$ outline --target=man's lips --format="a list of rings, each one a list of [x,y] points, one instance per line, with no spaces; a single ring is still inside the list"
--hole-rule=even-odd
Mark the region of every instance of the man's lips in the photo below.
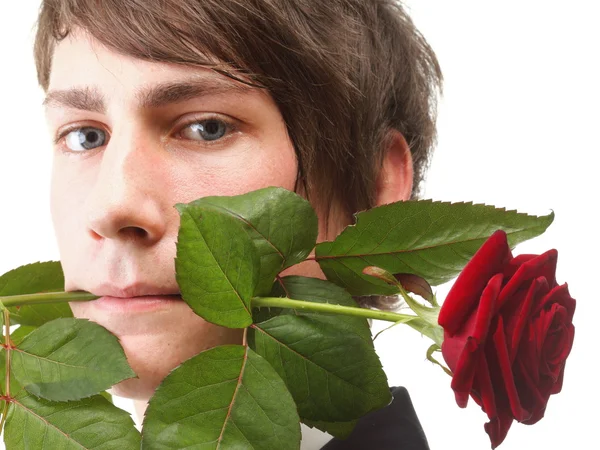
[[[179,295],[149,295],[145,296],[131,297],[127,298],[121,297],[103,296],[93,301],[95,307],[103,310],[122,314],[154,311],[168,309],[181,302],[183,298]]]

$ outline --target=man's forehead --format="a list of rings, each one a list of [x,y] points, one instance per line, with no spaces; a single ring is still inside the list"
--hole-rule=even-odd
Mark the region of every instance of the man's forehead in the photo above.
[[[144,60],[116,52],[86,34],[80,32],[69,36],[57,45],[54,52],[48,90],[48,99],[64,99],[67,94],[72,98],[76,96],[89,102],[93,99],[98,103],[115,92],[125,93],[142,106],[159,106],[166,101],[205,94],[211,91],[217,94],[225,92],[244,93],[251,89],[251,85],[223,74],[226,70],[217,70],[207,67]],[[53,103],[47,100],[46,104]]]

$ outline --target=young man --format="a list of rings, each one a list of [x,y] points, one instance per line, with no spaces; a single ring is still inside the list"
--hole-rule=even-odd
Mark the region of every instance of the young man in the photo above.
[[[226,343],[241,343],[241,331],[221,328],[197,317],[179,297],[152,297],[178,294],[174,266],[179,216],[173,205],[212,195],[236,195],[267,186],[280,186],[306,196],[317,209],[320,221],[319,241],[333,239],[351,220],[352,213],[374,206],[417,196],[435,136],[435,102],[442,78],[435,56],[402,8],[390,0],[255,0],[145,0],[43,0],[34,50],[40,84],[47,93],[45,104],[50,129],[55,138],[51,209],[65,277],[65,290],[85,290],[104,297],[97,301],[71,304],[75,316],[96,321],[118,336],[138,378],[115,385],[113,393],[136,400],[141,410],[162,379],[178,364],[206,349]],[[428,448],[406,392],[397,388],[394,404],[363,419],[348,441],[332,441],[323,448]],[[293,268],[296,274],[325,278],[314,260]]]

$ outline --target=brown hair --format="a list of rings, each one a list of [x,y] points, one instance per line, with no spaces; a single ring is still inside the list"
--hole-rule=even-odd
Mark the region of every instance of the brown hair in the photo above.
[[[46,90],[48,86],[54,46],[75,28],[83,29],[101,43],[121,53],[147,60],[208,67],[267,89],[280,109],[299,160],[299,178],[309,199],[316,193],[326,209],[337,203],[348,215],[374,206],[375,180],[382,163],[386,137],[390,128],[398,129],[407,140],[412,153],[415,175],[413,198],[418,195],[435,139],[436,100],[442,77],[436,57],[400,4],[391,0],[200,0],[42,0],[35,43],[35,58],[39,83]]]
[[[334,205],[346,213],[348,224],[353,213],[374,206],[376,189],[375,181],[382,164],[389,128],[401,131],[411,150],[414,167],[413,199],[418,196],[435,140],[436,100],[441,89],[442,75],[435,55],[400,4],[391,0],[42,0],[34,51],[39,83],[47,91],[55,45],[76,28],[82,29],[104,45],[120,53],[145,60],[207,67],[229,76],[267,89],[280,109],[299,162],[298,182],[315,206],[330,212]]]

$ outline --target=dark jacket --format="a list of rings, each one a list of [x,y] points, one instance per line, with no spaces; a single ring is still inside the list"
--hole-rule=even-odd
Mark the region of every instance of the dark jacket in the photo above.
[[[392,387],[393,402],[386,407],[368,414],[360,419],[349,437],[344,440],[334,438],[325,445],[321,450],[430,450],[424,433],[411,401],[408,391],[402,387]]]

